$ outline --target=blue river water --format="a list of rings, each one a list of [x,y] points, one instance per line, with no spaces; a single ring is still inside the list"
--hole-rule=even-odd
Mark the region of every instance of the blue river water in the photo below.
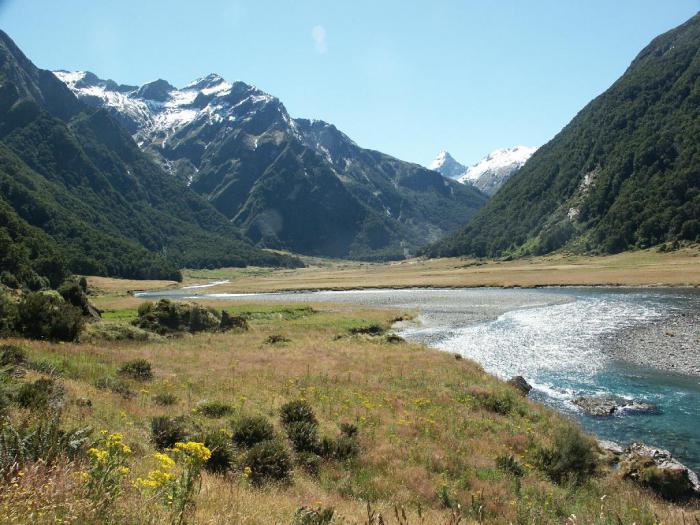
[[[700,313],[700,294],[698,290],[657,289],[554,288],[530,290],[468,289],[420,289],[262,294],[235,294],[197,293],[181,290],[140,294],[145,298],[216,298],[247,301],[316,302],[346,302],[370,306],[415,309],[421,312],[420,323],[399,327],[402,336],[450,352],[459,353],[480,363],[486,371],[503,378],[522,375],[534,386],[530,397],[579,420],[583,427],[600,437],[623,444],[638,441],[668,449],[681,461],[700,472],[700,377],[671,373],[652,366],[641,366],[615,359],[609,350],[612,344],[625,344],[624,332],[684,313]],[[660,408],[656,413],[621,412],[611,417],[597,418],[588,416],[570,402],[579,395],[611,394],[655,404]]]

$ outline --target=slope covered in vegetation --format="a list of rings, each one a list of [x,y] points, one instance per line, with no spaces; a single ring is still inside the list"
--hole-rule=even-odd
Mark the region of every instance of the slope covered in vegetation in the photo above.
[[[476,255],[492,256],[548,253],[563,247],[593,252],[616,252],[637,247],[646,247],[674,240],[697,240],[700,233],[700,15],[696,15],[686,23],[654,40],[637,56],[623,76],[604,93],[590,103],[551,141],[539,149],[470,222],[458,233],[425,249],[426,254],[432,256]]]
[[[180,504],[187,498],[181,522],[262,524],[561,523],[575,515],[574,523],[680,523],[684,515],[691,523],[695,507],[680,508],[665,502],[607,469],[590,438],[581,434],[571,422],[521,396],[515,389],[487,374],[475,363],[388,336],[386,330],[397,313],[336,306],[228,304],[227,313],[248,319],[249,328],[145,341],[106,341],[97,339],[101,325],[124,326],[154,311],[114,288],[110,296],[92,296],[104,312],[104,320],[89,327],[92,342],[57,344],[9,340],[22,350],[2,348],[5,367],[3,437],[34,432],[47,439],[26,440],[22,458],[0,482],[0,521],[51,523],[59,516],[66,523],[179,523]],[[0,458],[12,458],[19,448],[9,439],[0,442]],[[51,450],[46,464],[34,460]]]
[[[0,201],[25,223],[40,229],[56,242],[51,243],[72,272],[140,278],[178,278],[180,267],[243,266],[247,264],[272,265],[298,265],[300,261],[256,249],[214,208],[184,185],[176,181],[143,155],[126,131],[105,112],[87,108],[51,73],[37,69],[4,33],[0,33]],[[13,236],[2,223],[5,236]],[[33,258],[30,250],[23,256]]]

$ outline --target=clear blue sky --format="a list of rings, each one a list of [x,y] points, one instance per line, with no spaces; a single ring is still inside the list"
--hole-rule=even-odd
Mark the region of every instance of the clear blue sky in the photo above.
[[[0,0],[0,25],[40,68],[89,70],[122,83],[139,84],[161,77],[178,86],[211,72],[253,84],[282,99],[292,116],[326,119],[359,143],[425,165],[444,147],[463,163],[473,163],[492,149],[519,144],[542,145],[558,132],[584,105],[621,75],[634,56],[655,36],[678,25],[700,10],[700,0],[366,0],[113,0]]]

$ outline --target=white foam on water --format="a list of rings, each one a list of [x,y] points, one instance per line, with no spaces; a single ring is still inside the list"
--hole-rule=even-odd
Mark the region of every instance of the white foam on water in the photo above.
[[[609,359],[603,346],[606,336],[626,327],[657,319],[663,315],[663,309],[652,304],[627,300],[623,297],[598,296],[594,297],[580,297],[575,301],[563,304],[510,311],[493,321],[459,329],[451,336],[436,345],[442,350],[459,353],[478,362],[489,372],[503,378],[519,375],[540,383],[540,389],[559,398],[563,390],[546,379],[549,374],[563,375],[584,380],[602,369]]]

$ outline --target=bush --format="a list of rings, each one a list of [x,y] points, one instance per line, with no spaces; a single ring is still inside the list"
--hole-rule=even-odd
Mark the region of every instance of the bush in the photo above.
[[[11,366],[21,366],[27,364],[27,356],[24,349],[15,345],[6,344],[4,345],[0,345],[0,367]]]
[[[316,423],[312,423],[305,421],[291,423],[286,426],[286,431],[293,448],[297,452],[308,452],[317,453],[319,449],[318,427]]]
[[[172,448],[178,442],[185,442],[187,435],[184,417],[155,416],[151,421],[151,440],[157,449],[163,449]]]
[[[319,473],[323,458],[321,458],[318,454],[311,452],[302,452],[296,454],[296,464],[302,469],[309,474],[316,477]]]
[[[525,472],[522,466],[518,460],[512,455],[508,454],[509,455],[501,455],[496,458],[496,465],[498,469],[504,472],[509,473],[518,478],[524,476]]]
[[[640,479],[642,485],[646,486],[665,499],[672,501],[683,501],[691,498],[695,495],[693,490],[689,489],[688,473],[680,469],[674,469],[651,467],[647,467],[642,472]]]
[[[38,379],[31,383],[23,383],[17,392],[15,398],[16,403],[24,408],[35,410],[60,409],[63,401],[64,393],[63,387],[52,379]]]
[[[16,329],[27,338],[60,341],[73,341],[77,338],[83,326],[83,319],[81,310],[68,303],[56,292],[38,292],[26,294],[18,306]]]
[[[168,393],[157,393],[153,398],[155,403],[160,406],[170,406],[176,404],[178,400],[174,394]]]
[[[321,507],[316,508],[302,507],[295,512],[292,524],[295,525],[329,525],[332,523],[335,512],[332,507],[321,508]]]
[[[291,342],[292,341],[288,338],[282,335],[277,334],[273,334],[273,335],[268,336],[265,341],[265,344],[273,345],[278,344],[283,344]]]
[[[73,429],[65,431],[60,428],[60,418],[56,416],[50,419],[41,418],[38,422],[30,426],[22,426],[15,428],[10,422],[6,422],[0,429],[0,472],[7,475],[21,468],[26,464],[40,460],[45,463],[50,465],[59,458],[75,459],[84,449],[88,443],[91,431],[89,427]]]
[[[244,466],[250,469],[250,479],[253,484],[260,485],[269,481],[285,481],[289,479],[292,466],[291,458],[283,445],[278,440],[267,440],[256,444],[247,453],[244,460]]]
[[[355,335],[361,335],[380,336],[384,334],[385,330],[381,325],[374,323],[366,326],[356,327],[351,328],[348,330],[350,334]]]
[[[152,368],[150,362],[144,359],[136,359],[124,363],[118,370],[118,374],[135,380],[144,381],[152,380],[153,376]]]
[[[512,410],[516,402],[511,391],[493,392],[477,387],[470,388],[470,393],[480,406],[485,409],[492,412],[503,415],[509,414]]]
[[[233,423],[233,427],[232,442],[238,445],[249,448],[264,441],[274,439],[274,429],[271,423],[265,417],[259,416],[246,416],[239,419]]]
[[[542,447],[537,450],[535,460],[539,467],[556,483],[570,482],[577,483],[582,483],[594,473],[597,465],[592,441],[575,428],[571,427],[566,427],[555,430],[553,446],[549,447]]]
[[[201,305],[175,302],[166,299],[162,299],[156,303],[142,303],[138,310],[138,318],[131,323],[140,328],[163,335],[174,334],[181,332],[189,332],[194,333],[204,331],[212,331],[220,329],[222,314]]]
[[[342,435],[335,439],[326,436],[321,440],[319,453],[323,458],[342,461],[356,457],[360,451],[359,445],[355,439],[344,435]]]
[[[234,464],[234,456],[230,440],[224,431],[219,430],[210,432],[205,435],[203,440],[204,444],[210,451],[211,455],[204,466],[209,471],[215,473],[223,473],[232,469]]]
[[[220,418],[229,415],[233,413],[233,407],[230,405],[222,402],[214,401],[203,401],[197,404],[197,411],[206,417],[215,418]]]
[[[63,297],[66,302],[80,309],[83,315],[91,315],[91,309],[86,293],[86,289],[82,288],[79,281],[70,279],[64,282],[57,290],[59,294]]]
[[[122,380],[116,380],[110,377],[105,377],[95,380],[95,387],[103,390],[108,389],[126,399],[130,399],[136,396],[136,394],[130,387],[128,383]]]
[[[246,318],[242,316],[232,315],[225,311],[221,312],[220,330],[225,331],[234,329],[241,330],[245,331],[249,329],[249,326]]]
[[[285,428],[294,423],[304,422],[313,424],[317,424],[318,422],[311,406],[306,400],[296,400],[295,401],[291,401],[283,405],[280,410],[281,422]]]
[[[0,286],[0,336],[11,335],[15,329],[17,313],[17,306],[2,289]]]
[[[354,424],[345,422],[340,424],[340,430],[342,434],[348,437],[352,438],[356,437],[359,431],[357,426]]]

